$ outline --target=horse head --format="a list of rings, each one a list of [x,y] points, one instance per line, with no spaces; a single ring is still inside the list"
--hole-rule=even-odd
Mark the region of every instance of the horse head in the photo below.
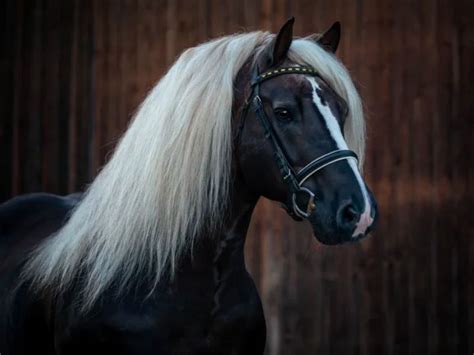
[[[336,23],[322,35],[309,37],[303,40],[294,40],[292,30],[294,20],[290,19],[273,39],[260,48],[253,59],[238,76],[238,80],[245,83],[236,95],[236,101],[240,103],[236,150],[237,163],[247,187],[256,194],[280,202],[294,219],[309,221],[318,240],[328,245],[357,240],[367,235],[374,227],[377,214],[376,201],[363,179],[359,170],[358,157],[346,140],[345,135],[347,125],[363,124],[362,110],[359,114],[351,112],[352,107],[338,90],[332,86],[320,69],[298,60],[292,52],[292,45],[318,46],[324,54],[319,60],[336,60],[334,56],[340,37],[340,24]],[[346,95],[357,95],[353,86],[346,90]],[[338,73],[332,73],[337,80]]]

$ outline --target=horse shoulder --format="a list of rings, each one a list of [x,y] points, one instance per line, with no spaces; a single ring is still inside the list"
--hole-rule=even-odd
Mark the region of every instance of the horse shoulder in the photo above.
[[[36,193],[14,197],[0,205],[0,271],[9,258],[16,258],[32,249],[42,240],[58,230],[65,222],[70,212],[80,199],[82,194],[76,194],[65,196],[43,193]]]
[[[80,199],[82,195],[78,194],[66,196],[60,196],[44,193],[36,193],[16,197],[9,200],[0,205],[0,354],[8,354],[51,353],[49,347],[50,331],[46,325],[44,317],[44,306],[40,305],[38,300],[31,298],[28,292],[28,286],[24,285],[17,290],[16,286],[22,266],[29,252],[43,240],[59,229],[67,219],[70,212]],[[25,334],[29,334],[26,339]]]

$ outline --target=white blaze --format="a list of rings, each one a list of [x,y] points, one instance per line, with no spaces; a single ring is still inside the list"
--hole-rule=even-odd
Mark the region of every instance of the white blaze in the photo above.
[[[317,89],[322,90],[314,78],[314,77],[307,77],[307,80],[311,83],[313,90],[313,101],[324,119],[327,127],[339,150],[340,149],[345,150],[349,149],[345,141],[338,122],[328,105],[323,104],[321,99],[317,92]],[[371,210],[368,193],[356,163],[355,159],[346,159],[353,171],[362,193],[364,200],[364,210],[357,224],[352,236],[354,237],[364,233],[373,222],[373,218],[371,216]]]

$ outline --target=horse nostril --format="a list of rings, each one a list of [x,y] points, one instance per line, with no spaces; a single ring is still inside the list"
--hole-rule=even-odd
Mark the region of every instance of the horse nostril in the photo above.
[[[339,209],[337,219],[338,224],[340,228],[349,231],[353,229],[359,220],[361,215],[353,204],[349,202],[349,203],[345,204]]]
[[[345,222],[350,223],[357,221],[357,217],[359,216],[357,212],[353,207],[354,206],[350,205],[343,210],[344,215],[343,217]]]

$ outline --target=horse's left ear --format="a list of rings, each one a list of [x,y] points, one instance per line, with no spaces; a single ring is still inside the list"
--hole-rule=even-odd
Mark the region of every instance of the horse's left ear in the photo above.
[[[290,17],[281,28],[278,33],[273,39],[269,45],[265,48],[259,61],[259,67],[260,71],[265,71],[272,67],[276,66],[282,62],[286,57],[292,41],[293,37],[293,31],[294,17]]]
[[[322,34],[313,35],[309,37],[321,46],[328,51],[332,53],[335,53],[338,47],[340,41],[341,31],[341,26],[340,22],[335,22],[330,28]]]
[[[283,61],[286,57],[292,41],[293,37],[293,25],[295,20],[292,16],[282,27],[275,38],[273,46],[272,65],[276,65]]]

